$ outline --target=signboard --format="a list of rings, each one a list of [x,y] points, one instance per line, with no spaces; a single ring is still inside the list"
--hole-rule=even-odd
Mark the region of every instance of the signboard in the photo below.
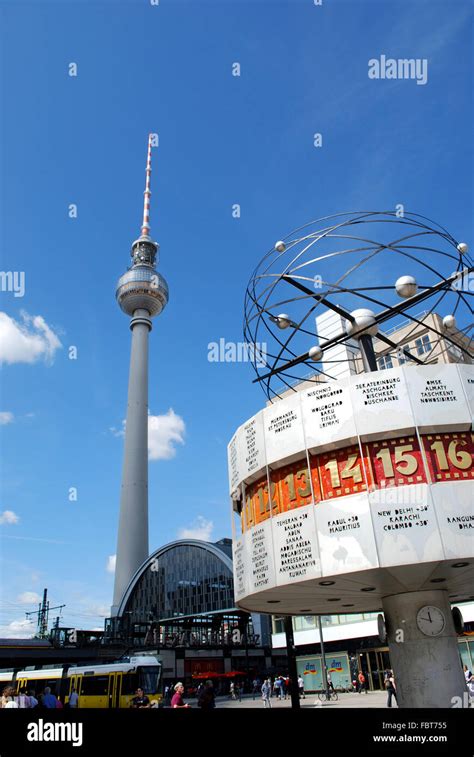
[[[255,593],[275,586],[275,577],[272,544],[271,522],[267,521],[259,524],[249,531],[247,539],[247,569],[249,576],[249,593]]]
[[[370,468],[373,485],[377,488],[384,488],[390,486],[401,486],[416,483],[426,483],[427,479],[422,455],[417,437],[409,435],[409,436],[365,444],[366,456]]]
[[[350,395],[350,385],[347,379],[339,381],[316,385],[301,392],[301,400],[307,448],[313,452],[322,447],[328,449],[334,446],[340,446],[343,441],[352,442],[356,440],[357,434]]]
[[[246,564],[247,560],[246,554],[247,550],[246,543],[248,535],[244,534],[239,539],[233,540],[232,548],[233,554],[234,595],[236,601],[237,601],[247,595],[248,591],[247,578],[248,573]]]
[[[409,381],[410,397],[417,426],[421,432],[439,431],[444,428],[452,430],[467,430],[471,423],[471,415],[466,400],[462,384],[457,370],[453,370],[454,366],[438,365],[412,366],[405,368],[406,379]]]
[[[326,500],[358,493],[367,490],[366,475],[370,476],[370,468],[366,465],[364,470],[359,444],[310,457],[310,464],[313,482],[316,489],[316,480],[320,481],[321,498]],[[369,487],[372,482],[369,477]]]
[[[274,513],[283,513],[298,507],[305,506],[314,501],[320,501],[321,493],[318,475],[312,479],[310,472],[306,456],[293,463],[274,470],[270,472],[272,507]]]
[[[438,519],[445,556],[449,559],[456,559],[474,556],[474,519],[472,483],[467,482],[452,484],[445,484],[432,487],[432,496]]]
[[[272,519],[273,542],[274,548],[276,581],[277,585],[283,585],[321,576],[319,554],[317,542],[314,515],[314,508],[310,505],[277,516]]]
[[[250,480],[254,479],[266,466],[265,455],[265,444],[263,428],[262,414],[258,413],[247,422],[240,427],[238,436],[239,442],[239,464],[243,479]]]
[[[436,561],[443,559],[443,552],[434,509],[427,484],[416,484],[399,487],[389,487],[371,492],[369,498],[379,558],[381,567]]]
[[[288,463],[305,450],[305,445],[300,398],[300,393],[296,392],[293,396],[284,399],[266,408],[263,412],[263,416],[265,431],[265,440],[267,460],[268,465],[279,461],[284,457]],[[284,449],[285,454],[281,455]]]
[[[431,479],[433,483],[452,480],[474,480],[474,438],[471,431],[467,432],[432,434],[423,435],[422,439]]]
[[[245,493],[243,511],[243,517],[242,521],[244,530],[247,530],[253,526],[267,520],[270,516],[270,504],[268,488],[268,480],[266,475],[253,483],[245,487]]]
[[[468,405],[470,412],[471,421],[472,425],[471,428],[474,429],[474,365],[458,365],[457,367],[461,382],[463,386]]]
[[[229,483],[229,492],[231,493],[236,490],[243,477],[241,476],[238,453],[238,431],[233,437],[228,446],[227,453],[228,451],[228,461]]]
[[[415,424],[410,405],[404,374],[402,368],[397,368],[369,374],[362,374],[351,378],[351,397],[355,422],[361,439],[368,440],[390,436],[395,431],[402,433],[413,432]]]
[[[327,671],[323,679],[322,668],[322,658],[319,656],[313,656],[299,657],[296,659],[297,669],[297,675],[303,678],[305,693],[309,693],[322,690],[326,688],[326,682],[327,672],[335,689],[340,688],[348,689],[351,684],[351,678],[349,660],[347,654],[342,653],[333,655],[327,654],[326,657]]]
[[[316,520],[321,561],[322,574],[326,576],[341,574],[375,568],[379,566],[369,504],[368,495],[366,493],[346,497],[342,497],[330,502],[323,502],[315,508]]]

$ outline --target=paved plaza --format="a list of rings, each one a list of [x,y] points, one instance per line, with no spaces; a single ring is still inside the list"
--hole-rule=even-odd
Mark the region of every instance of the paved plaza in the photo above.
[[[386,708],[387,698],[387,694],[381,691],[358,694],[354,692],[350,693],[342,693],[338,694],[338,701],[320,702],[317,695],[313,694],[307,695],[305,699],[300,699],[300,704],[301,708],[358,708],[363,709],[382,708]],[[252,699],[252,695],[244,695],[241,702],[222,697],[217,697],[216,702],[216,708],[254,708],[265,709],[261,698]],[[291,708],[291,698],[281,700],[281,701],[274,696],[271,700],[272,709]],[[187,701],[194,706],[193,700],[185,700]],[[392,702],[395,708],[396,703]]]

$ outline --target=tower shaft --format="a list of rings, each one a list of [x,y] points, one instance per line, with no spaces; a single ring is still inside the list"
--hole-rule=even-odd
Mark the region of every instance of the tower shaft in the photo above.
[[[147,558],[149,553],[148,534],[148,335],[151,328],[151,322],[148,310],[135,310],[130,326],[132,333],[125,443],[121,491],[119,525],[116,560],[114,591],[112,614],[116,614],[125,591],[134,573]]]

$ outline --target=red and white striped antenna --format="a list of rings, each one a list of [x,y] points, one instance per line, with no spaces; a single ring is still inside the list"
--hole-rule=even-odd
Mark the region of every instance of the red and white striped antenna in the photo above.
[[[151,174],[151,154],[153,133],[150,133],[148,139],[148,146],[146,170],[146,184],[144,194],[144,199],[143,220],[141,230],[141,236],[150,236],[150,226],[149,222],[150,214],[150,202],[151,192],[150,188]]]

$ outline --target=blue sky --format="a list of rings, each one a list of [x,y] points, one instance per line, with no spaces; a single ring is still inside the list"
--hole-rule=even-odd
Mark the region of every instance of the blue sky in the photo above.
[[[241,341],[245,284],[258,261],[275,241],[309,220],[344,210],[394,209],[398,202],[445,225],[459,240],[472,241],[472,5],[466,2],[333,0],[285,2],[141,2],[0,2],[1,53],[0,206],[2,270],[25,272],[25,296],[0,292],[1,384],[1,474],[0,513],[14,513],[1,518],[3,594],[0,635],[25,634],[24,611],[37,609],[37,596],[48,586],[51,605],[66,603],[62,621],[79,628],[101,627],[112,600],[113,574],[107,571],[108,557],[115,553],[123,443],[119,431],[125,414],[130,340],[128,320],[115,303],[115,283],[128,266],[130,243],[139,235],[144,187],[147,133],[158,132],[160,144],[153,152],[151,230],[162,249],[159,269],[168,281],[171,301],[155,323],[150,342],[150,413],[167,417],[154,438],[156,454],[170,441],[172,458],[150,460],[150,546],[152,550],[188,532],[216,539],[231,535],[225,448],[236,427],[264,405],[249,365],[208,362],[208,343],[220,340]],[[367,61],[380,56],[428,59],[428,82],[420,87],[414,80],[370,80]],[[314,133],[322,133],[323,147],[314,147]],[[70,204],[77,205],[77,219],[67,215]],[[76,77],[68,76],[70,62],[78,65]],[[240,204],[240,218],[233,218],[232,205]],[[232,76],[233,64],[240,63],[240,76]],[[70,488],[77,488],[77,500],[69,501]],[[77,360],[69,359],[71,345],[77,348]]]

